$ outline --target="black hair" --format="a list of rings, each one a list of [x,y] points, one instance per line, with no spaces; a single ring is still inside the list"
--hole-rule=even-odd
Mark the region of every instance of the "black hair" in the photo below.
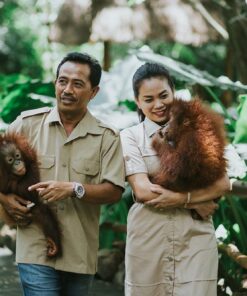
[[[62,59],[57,68],[56,75],[56,79],[58,78],[60,69],[63,64],[68,61],[82,64],[86,64],[89,66],[90,70],[90,72],[89,79],[92,87],[98,86],[99,84],[102,72],[102,71],[101,67],[99,63],[96,59],[85,53],[74,52],[70,52],[72,53],[69,53]]]
[[[166,78],[171,89],[174,90],[174,84],[169,72],[162,64],[156,63],[147,62],[138,68],[134,74],[132,81],[132,85],[135,97],[136,98],[138,98],[139,93],[139,89],[141,85],[141,84],[144,80],[149,79],[155,77]],[[145,115],[143,114],[142,110],[138,108],[138,115],[141,122],[145,119]]]

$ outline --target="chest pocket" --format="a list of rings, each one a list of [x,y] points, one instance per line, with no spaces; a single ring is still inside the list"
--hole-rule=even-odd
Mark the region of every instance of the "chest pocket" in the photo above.
[[[51,155],[39,155],[38,160],[39,158],[39,166],[41,178],[42,181],[51,180],[55,179],[54,178],[55,156]]]
[[[143,157],[156,156],[157,156],[157,152],[153,149],[151,148],[153,147],[147,147],[139,146],[139,148]]]
[[[148,170],[149,175],[152,176],[159,170],[160,164],[157,154],[157,152],[150,146],[147,147],[139,146],[140,151],[144,161]]]
[[[72,169],[72,176],[73,180],[84,183],[95,184],[98,182],[99,178],[100,165],[99,161],[86,159],[84,158],[76,158],[78,159],[73,159],[71,163]]]

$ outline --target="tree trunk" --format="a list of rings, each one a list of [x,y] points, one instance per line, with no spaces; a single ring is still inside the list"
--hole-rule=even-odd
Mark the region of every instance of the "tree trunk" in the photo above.
[[[104,54],[103,69],[104,71],[108,71],[111,65],[111,56],[110,52],[111,46],[111,42],[109,41],[104,41]]]
[[[229,45],[232,50],[233,56],[233,60],[237,75],[237,79],[241,81],[242,83],[247,84],[247,52],[246,48],[247,32],[247,19],[246,15],[247,9],[247,5],[244,0],[226,0],[227,4],[232,9],[226,9],[224,14],[225,18],[226,27],[229,34]]]

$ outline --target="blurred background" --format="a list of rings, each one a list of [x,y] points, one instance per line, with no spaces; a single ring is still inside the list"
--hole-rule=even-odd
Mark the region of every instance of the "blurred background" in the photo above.
[[[57,65],[65,54],[71,51],[87,52],[99,60],[104,70],[100,86],[102,90],[90,104],[90,110],[96,116],[122,129],[138,122],[135,104],[131,87],[131,79],[136,69],[146,61],[157,61],[164,64],[170,71],[175,82],[178,96],[188,100],[196,94],[224,116],[228,139],[237,150],[242,161],[242,165],[235,167],[231,176],[242,181],[245,189],[246,173],[244,164],[247,158],[247,52],[246,48],[247,32],[247,0],[241,0],[94,0],[0,0],[0,130],[4,130],[23,110],[55,105],[53,82]],[[219,249],[219,272],[218,295],[247,295],[247,192],[239,196],[226,196],[221,199],[219,209],[214,216],[214,221]],[[126,218],[132,202],[131,191],[127,185],[122,199],[118,204],[102,206],[100,225],[100,241],[98,278],[118,286],[120,293],[113,289],[112,295],[121,295],[124,277],[124,251],[126,232]],[[13,258],[15,242],[15,230],[1,224],[0,239],[1,253],[0,274],[9,269],[12,261],[4,261],[6,257]],[[10,291],[10,285],[18,283],[15,274],[13,282],[0,275],[0,285]],[[20,295],[19,292],[5,293],[1,295]]]

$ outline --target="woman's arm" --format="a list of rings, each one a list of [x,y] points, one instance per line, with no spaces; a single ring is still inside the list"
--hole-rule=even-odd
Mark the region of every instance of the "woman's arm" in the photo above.
[[[151,205],[158,208],[166,208],[179,207],[183,206],[187,201],[188,193],[180,193],[171,191],[164,188],[158,185],[151,183],[149,179],[147,174],[143,173],[136,174],[130,175],[127,179],[135,195],[137,202],[142,202],[148,205]],[[220,196],[226,193],[230,188],[230,184],[229,179],[226,175],[224,177],[215,182],[214,184],[204,189],[196,190],[191,192],[190,204],[196,204],[215,199]],[[194,207],[192,205],[190,208]]]
[[[151,205],[148,201],[153,200],[159,198],[165,202],[165,207],[163,202],[153,204],[152,206],[156,208],[173,207],[183,207],[187,200],[187,195],[179,193],[174,192],[163,188],[157,185],[152,184],[149,179],[147,175],[148,174],[141,173],[135,174],[128,177],[128,181],[135,195],[136,201],[144,203]],[[202,219],[208,219],[209,216],[213,214],[218,207],[217,203],[214,203],[212,199],[208,201],[206,201],[199,203],[194,203],[187,206],[188,209],[195,209]],[[162,194],[155,193],[150,190],[153,188],[161,189]]]
[[[175,208],[184,205],[187,199],[187,195],[171,191],[164,188],[158,185],[152,184],[149,179],[148,175],[145,173],[136,173],[138,174],[134,174],[127,177],[127,181],[128,181],[132,189],[135,196],[137,202],[146,203],[148,204],[148,202],[159,199],[163,199],[167,201],[169,204],[169,200]]]
[[[230,191],[231,187],[229,178],[226,173],[225,176],[218,180],[212,185],[206,188],[200,190],[196,190],[191,192],[191,199],[190,203],[196,203],[211,200],[216,199],[219,197],[220,197]]]

